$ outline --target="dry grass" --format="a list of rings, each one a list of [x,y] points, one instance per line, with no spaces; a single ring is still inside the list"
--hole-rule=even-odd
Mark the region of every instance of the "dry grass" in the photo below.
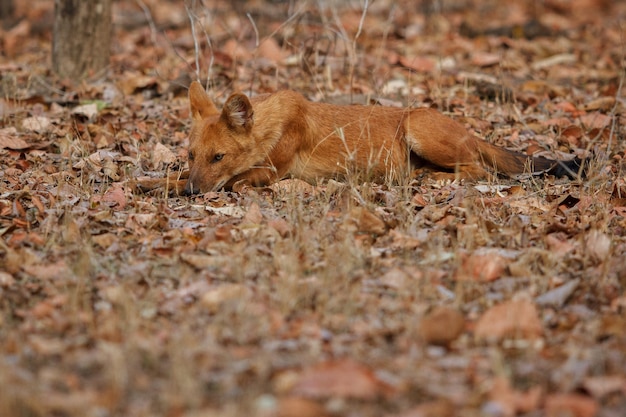
[[[0,416],[275,416],[308,415],[361,416],[589,415],[589,406],[604,417],[624,413],[626,248],[622,44],[615,41],[622,30],[614,18],[626,12],[620,4],[588,16],[546,9],[546,15],[566,26],[575,42],[563,36],[505,42],[494,36],[476,39],[457,36],[458,19],[473,16],[463,5],[424,16],[409,3],[369,2],[367,11],[359,4],[335,2],[250,5],[251,16],[243,16],[227,4],[181,6],[146,0],[157,32],[122,27],[110,81],[73,86],[61,96],[57,90],[66,85],[35,64],[42,53],[29,42],[16,51],[15,62],[33,67],[29,74],[0,57],[3,68],[0,116]],[[132,189],[132,179],[140,174],[180,170],[184,164],[187,103],[184,95],[165,93],[195,60],[200,80],[209,78],[218,101],[237,88],[260,93],[290,86],[316,99],[383,98],[393,103],[431,103],[491,140],[511,148],[544,147],[550,152],[596,153],[587,180],[571,182],[552,178],[501,179],[488,183],[437,182],[425,176],[399,185],[327,181],[314,186],[290,179],[266,188],[214,193],[196,197],[172,197],[162,191],[144,195]],[[475,329],[492,307],[520,301],[532,304],[537,316],[522,317],[516,334],[479,336]],[[462,330],[441,346],[425,340],[425,325],[441,305],[460,312]],[[495,78],[514,90],[517,100],[510,105],[477,98],[474,86],[465,71]],[[92,120],[71,114],[75,97],[101,100],[105,88],[126,89]],[[533,71],[533,63],[568,51],[576,62]],[[610,121],[600,127],[557,106],[565,102]],[[54,123],[43,132],[25,127],[24,120],[39,113]],[[153,153],[158,143],[172,150],[176,161],[167,165]],[[193,38],[188,23],[177,26],[174,11],[191,16],[197,36]],[[277,39],[282,53],[255,48],[267,39]],[[588,102],[613,97],[613,107],[588,109]],[[27,140],[29,147],[14,149],[3,142],[8,137]],[[503,12],[489,2],[483,12],[497,22]],[[443,69],[428,69],[427,64],[398,58],[427,57]],[[562,301],[552,291],[570,285],[575,287]],[[536,318],[542,333],[537,339],[526,324]],[[480,64],[491,57],[473,53],[501,54],[498,64]],[[581,131],[570,138],[558,132],[575,126]],[[455,324],[434,320],[435,331]],[[59,109],[44,100],[52,96],[64,105]],[[582,30],[589,21],[606,23],[593,29]],[[398,94],[388,91],[393,80],[401,87]],[[568,396],[562,409],[555,405],[560,395]],[[170,23],[173,37],[158,29]],[[453,67],[444,66],[446,57],[455,59]],[[539,400],[523,397],[537,390]],[[55,90],[41,88],[40,77]],[[570,120],[557,129],[558,117]]]

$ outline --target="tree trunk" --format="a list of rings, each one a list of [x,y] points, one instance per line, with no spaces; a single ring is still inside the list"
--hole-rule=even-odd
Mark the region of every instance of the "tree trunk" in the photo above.
[[[13,16],[14,9],[14,5],[13,0],[0,0],[0,20],[5,21],[3,20],[7,20]]]
[[[92,75],[106,68],[109,63],[111,40],[112,18],[111,10],[112,0],[55,0],[55,16],[52,49],[52,61],[53,69],[61,78],[80,79],[86,76]]]

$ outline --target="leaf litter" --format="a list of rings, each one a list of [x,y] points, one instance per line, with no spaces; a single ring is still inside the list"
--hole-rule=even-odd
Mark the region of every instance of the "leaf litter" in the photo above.
[[[161,0],[114,3],[115,45],[108,75],[79,84],[53,77],[48,68],[53,11],[51,2],[16,3],[14,20],[3,21],[0,88],[0,416],[188,416],[436,416],[475,415],[616,416],[626,414],[626,272],[624,62],[624,3],[596,0],[533,2],[443,2],[440,8],[406,2],[225,2],[181,4]],[[158,189],[139,193],[136,178],[161,176],[185,170],[189,114],[185,87],[194,79],[210,80],[210,93],[220,104],[235,90],[257,95],[291,87],[314,100],[436,107],[493,143],[519,151],[555,157],[592,158],[587,178],[579,182],[533,177],[476,183],[443,182],[419,173],[401,185],[325,181],[315,185],[288,179],[261,189],[245,187],[187,198]]]

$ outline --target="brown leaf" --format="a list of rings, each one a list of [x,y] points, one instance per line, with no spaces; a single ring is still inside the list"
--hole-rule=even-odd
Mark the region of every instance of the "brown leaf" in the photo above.
[[[433,59],[426,57],[406,57],[402,56],[397,60],[401,65],[407,68],[414,70],[418,72],[429,73],[435,69],[436,65],[435,61]]]
[[[447,345],[453,341],[463,332],[465,324],[465,320],[463,315],[455,309],[443,306],[439,306],[421,320],[418,330],[418,335],[425,343],[439,345]]]
[[[282,50],[275,38],[271,37],[267,38],[260,43],[258,48],[258,52],[260,56],[269,60],[275,63],[281,62],[287,55],[283,49]]]
[[[599,376],[587,377],[583,382],[583,387],[595,398],[599,400],[613,393],[622,393],[622,395],[626,396],[626,377],[623,375],[605,375],[603,376]]]
[[[585,239],[586,249],[589,254],[597,261],[605,261],[610,254],[612,243],[612,239],[606,234],[595,229],[588,233]]]
[[[247,286],[240,284],[223,284],[215,288],[209,290],[200,297],[200,302],[211,314],[215,314],[225,304],[232,301],[238,301],[244,303],[252,296],[251,291]]]
[[[324,408],[324,407],[314,401],[308,399],[296,397],[285,397],[278,400],[276,415],[276,417],[325,417],[330,415]]]
[[[0,287],[7,288],[12,287],[15,282],[15,280],[11,273],[0,271]]]
[[[601,97],[597,99],[593,100],[589,102],[584,105],[585,110],[590,111],[602,111],[606,112],[612,110],[615,105],[616,101],[615,97],[611,96]]]
[[[332,397],[349,398],[365,400],[372,400],[389,392],[390,387],[378,380],[374,374],[369,368],[350,359],[342,359],[319,363],[304,370],[299,377],[292,390],[293,394],[314,398],[328,398]]]
[[[574,245],[568,241],[567,237],[561,232],[547,234],[544,240],[548,248],[552,253],[562,256],[571,252],[575,249]]]
[[[580,117],[581,122],[585,128],[590,129],[602,129],[610,126],[613,120],[611,116],[607,115],[597,112],[594,112],[587,114]]]
[[[501,411],[502,415],[509,416],[513,416],[522,413],[528,413],[538,409],[542,393],[541,387],[535,387],[526,392],[517,391],[511,387],[509,380],[498,376],[493,382],[489,395],[491,406]]]
[[[283,219],[275,219],[268,221],[268,226],[269,226],[278,232],[279,235],[284,238],[292,234],[293,230],[293,226]]]
[[[31,146],[25,141],[17,136],[17,132],[15,128],[5,128],[0,130],[0,149],[7,149],[20,150],[29,148]]]
[[[109,203],[110,206],[115,207],[116,205],[116,209],[123,210],[126,205],[126,197],[124,189],[120,184],[116,184],[107,190],[102,198],[102,202]]]
[[[27,265],[23,266],[23,271],[32,276],[45,281],[57,279],[65,279],[74,277],[73,273],[64,260],[60,260],[54,263],[38,265]]]
[[[392,239],[392,244],[391,246],[395,248],[408,249],[408,250],[415,249],[421,246],[423,242],[415,237],[410,236],[398,231],[395,229],[390,229],[389,235]]]
[[[255,202],[251,203],[242,219],[242,224],[255,225],[261,224],[263,220],[263,216],[260,209],[259,205]]]
[[[403,289],[406,285],[410,278],[407,272],[402,269],[398,268],[392,268],[380,277],[380,283],[384,286],[395,289]]]
[[[51,124],[50,119],[44,116],[31,116],[23,119],[21,124],[23,129],[27,131],[33,132],[40,133],[47,131]]]
[[[598,403],[592,398],[579,394],[552,394],[547,396],[545,403],[545,413],[546,417],[561,417],[565,415],[575,417],[593,417],[597,414],[598,408]]]
[[[367,209],[362,207],[355,207],[350,212],[350,220],[356,224],[358,232],[376,235],[384,235],[387,229],[383,220],[378,217],[378,216]]]
[[[175,162],[177,159],[176,155],[167,147],[161,143],[157,142],[152,151],[152,164],[154,169],[158,169],[164,165],[167,165]]]
[[[487,67],[495,65],[499,63],[501,59],[500,54],[494,53],[484,52],[478,51],[473,53],[471,57],[471,64],[477,66],[483,67]]]
[[[480,339],[493,340],[501,340],[505,338],[516,338],[535,339],[541,336],[543,332],[543,328],[536,307],[531,301],[525,300],[511,300],[495,306],[486,311],[478,320],[475,327],[475,336]]]
[[[507,261],[504,257],[499,255],[496,253],[473,253],[463,259],[461,267],[457,271],[455,275],[455,280],[462,281],[490,282],[500,278],[506,269]]]
[[[436,400],[434,401],[426,402],[412,408],[405,412],[393,416],[395,417],[452,417],[456,415],[456,411],[455,407],[451,402],[444,400]]]

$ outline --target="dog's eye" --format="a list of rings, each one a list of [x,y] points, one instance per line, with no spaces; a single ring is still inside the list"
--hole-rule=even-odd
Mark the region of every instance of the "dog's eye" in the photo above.
[[[188,159],[191,161],[195,160],[194,159],[194,153],[190,151],[188,153]]]
[[[222,160],[224,156],[224,154],[222,153],[218,153],[214,155],[212,162],[218,162]]]

